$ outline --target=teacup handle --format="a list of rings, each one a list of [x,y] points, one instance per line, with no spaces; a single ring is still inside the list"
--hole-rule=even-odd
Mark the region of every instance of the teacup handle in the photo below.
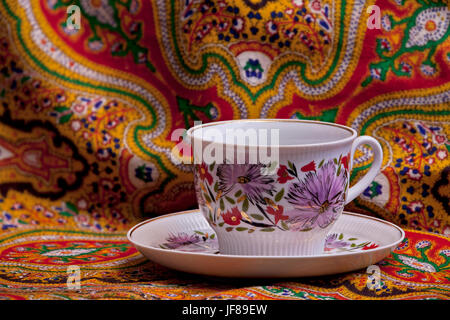
[[[382,163],[383,157],[383,152],[380,143],[375,139],[369,136],[360,136],[353,141],[351,152],[351,167],[353,167],[353,162],[354,154],[357,148],[361,145],[366,144],[372,147],[374,154],[374,158],[371,166],[369,170],[354,186],[349,189],[347,198],[345,204],[347,204],[350,202],[363,192],[371,183],[379,172]]]

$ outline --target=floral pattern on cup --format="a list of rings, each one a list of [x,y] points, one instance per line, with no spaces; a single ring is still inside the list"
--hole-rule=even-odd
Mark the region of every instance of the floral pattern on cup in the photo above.
[[[325,228],[335,221],[343,209],[345,201],[345,189],[347,182],[347,175],[345,170],[336,171],[336,166],[331,159],[316,170],[315,168],[307,173],[305,179],[298,183],[294,183],[289,187],[289,191],[286,198],[294,209],[290,211],[288,220],[293,230],[306,231],[316,227]]]
[[[251,165],[244,164],[236,165],[220,164],[217,169],[217,175],[219,179],[219,184],[218,188],[222,196],[223,195],[228,195],[234,192],[242,191],[244,196],[253,204],[257,203],[262,204],[266,202],[264,196],[273,196],[275,189],[273,183],[274,181],[272,177],[263,174],[264,165],[260,164],[249,164]]]
[[[359,239],[355,237],[348,237],[342,233],[338,234],[336,233],[332,233],[326,236],[325,243],[324,252],[326,253],[330,252],[351,251],[362,251],[374,249],[379,247],[379,245],[375,243],[368,241],[358,241]]]
[[[171,234],[166,238],[166,242],[160,245],[161,248],[171,250],[175,250],[185,252],[192,252],[214,254],[219,254],[219,247],[217,238],[214,233],[205,231],[194,231],[190,233],[180,232],[175,235]],[[374,242],[361,240],[355,237],[341,233],[330,233],[326,238],[323,253],[328,254],[343,252],[364,251],[371,250],[380,246]]]
[[[318,228],[325,229],[336,220],[343,209],[349,182],[348,175],[350,154],[337,158],[311,162],[303,164],[297,169],[297,165],[289,161],[285,164],[280,164],[275,172],[268,174],[270,167],[262,164],[210,164],[209,166],[204,163],[196,165],[195,173],[197,198],[202,209],[211,225],[215,227],[223,227],[228,231],[249,232],[271,232],[276,230],[305,232]]]

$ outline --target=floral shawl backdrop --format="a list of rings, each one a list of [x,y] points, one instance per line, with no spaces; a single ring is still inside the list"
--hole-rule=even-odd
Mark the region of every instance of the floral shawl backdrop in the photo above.
[[[290,1],[260,0],[0,0],[0,228],[0,297],[11,298],[267,298],[449,298],[449,241],[450,109],[450,10],[446,0],[294,0]],[[191,166],[178,164],[171,156],[178,141],[171,139],[175,129],[191,127],[196,119],[206,122],[239,118],[279,118],[310,119],[340,123],[354,128],[362,135],[371,135],[380,141],[385,155],[381,171],[371,185],[347,209],[384,218],[408,229],[407,238],[390,257],[380,263],[384,285],[377,292],[366,289],[364,272],[329,278],[242,288],[218,282],[214,284],[177,274],[144,260],[126,240],[124,234],[138,219],[196,207]],[[67,265],[81,265],[84,273],[82,292],[66,292]],[[372,154],[370,148],[359,148],[350,177],[354,184],[370,165]],[[367,29],[368,7],[375,4],[381,8],[381,25],[379,29]],[[77,5],[81,14],[80,29],[67,26],[67,7],[72,4]]]

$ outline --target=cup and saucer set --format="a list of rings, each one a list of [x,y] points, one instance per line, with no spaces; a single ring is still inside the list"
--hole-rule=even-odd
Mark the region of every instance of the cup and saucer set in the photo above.
[[[383,157],[381,146],[374,138],[367,136],[358,136],[354,129],[338,124],[315,121],[271,119],[221,121],[195,126],[188,131],[186,136],[191,145],[194,173],[194,183],[199,209],[175,213],[147,220],[131,228],[126,237],[148,259],[175,270],[209,276],[241,278],[286,278],[328,275],[363,269],[384,259],[404,239],[404,231],[392,223],[372,217],[344,211],[344,206],[364,191],[371,183],[380,170]],[[373,151],[373,161],[366,175],[355,184],[350,187],[350,175],[355,150],[361,145],[369,145]]]

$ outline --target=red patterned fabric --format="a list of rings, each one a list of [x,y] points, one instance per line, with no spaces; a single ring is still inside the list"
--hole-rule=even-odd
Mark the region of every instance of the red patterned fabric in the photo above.
[[[124,235],[86,233],[70,230],[57,232],[36,229],[36,230],[18,232],[0,237],[0,298],[6,299],[178,299],[328,299],[450,299],[449,281],[450,243],[447,238],[437,235],[415,231],[407,231],[405,240],[395,250],[392,255],[378,264],[380,271],[380,283],[370,289],[367,284],[369,277],[365,270],[339,275],[285,281],[275,280],[255,280],[207,278],[174,272],[146,260],[128,243]],[[81,269],[81,290],[71,290],[67,289],[67,274],[66,270],[68,265],[79,265]]]
[[[295,0],[178,1],[174,0],[0,0],[0,210],[1,246],[0,261],[0,295],[12,298],[187,298],[326,298],[448,298],[449,177],[450,167],[449,121],[450,9],[444,0],[373,0],[369,1]],[[365,272],[296,282],[236,289],[236,285],[207,283],[196,278],[178,275],[144,260],[125,240],[124,232],[143,218],[196,207],[191,169],[189,165],[179,164],[177,144],[182,133],[197,120],[205,122],[240,118],[297,118],[336,122],[356,129],[360,135],[371,135],[380,141],[385,155],[381,171],[372,184],[347,209],[381,217],[409,229],[408,242],[380,265],[387,288],[368,292]],[[66,291],[67,265],[81,265],[86,292]],[[351,179],[354,184],[367,170],[372,156],[371,149],[363,147],[357,151]],[[380,28],[369,29],[370,5],[380,6]],[[78,8],[80,15],[80,28],[71,28],[70,22],[75,22]],[[114,290],[104,285],[114,283]]]

